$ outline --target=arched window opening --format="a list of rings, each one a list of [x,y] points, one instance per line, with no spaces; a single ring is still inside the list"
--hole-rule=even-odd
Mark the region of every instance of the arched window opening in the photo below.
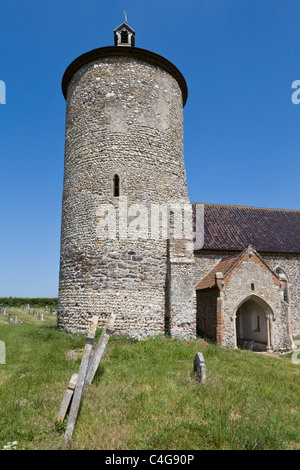
[[[289,303],[289,295],[288,282],[288,278],[286,274],[282,268],[278,267],[275,271],[278,276],[281,275],[280,278],[286,281],[286,286],[284,292],[284,301],[288,303]]]
[[[256,317],[256,331],[259,332],[260,332],[260,317],[258,314]]]
[[[116,173],[113,178],[113,196],[115,197],[119,197],[120,195],[120,179],[118,175]]]

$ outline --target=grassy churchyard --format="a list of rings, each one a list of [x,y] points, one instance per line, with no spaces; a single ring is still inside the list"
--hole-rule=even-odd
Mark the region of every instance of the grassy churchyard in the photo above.
[[[292,362],[291,354],[273,357],[248,351],[222,349],[200,338],[191,342],[173,340],[168,337],[159,337],[139,342],[112,334],[92,385],[85,387],[70,449],[186,450],[209,449],[262,450],[300,449],[299,400],[299,379],[300,365]],[[0,340],[5,343],[5,364],[0,364],[0,449],[21,449],[52,450],[61,449],[66,424],[56,424],[56,419],[65,390],[73,373],[78,373],[86,340],[84,336],[67,334],[56,329],[56,317],[43,309],[35,309],[39,313],[43,313],[43,321],[19,308],[7,308],[5,316],[0,315]],[[198,351],[203,354],[206,366],[206,384],[200,384],[193,373],[193,358]],[[8,313],[18,318],[19,323],[8,322]],[[101,333],[97,329],[96,342]]]

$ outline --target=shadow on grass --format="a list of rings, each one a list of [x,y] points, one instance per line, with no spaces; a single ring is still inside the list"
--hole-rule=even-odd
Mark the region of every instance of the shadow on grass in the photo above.
[[[98,367],[93,380],[92,384],[98,384],[101,380],[101,379],[105,372],[105,365],[104,367],[101,363]]]

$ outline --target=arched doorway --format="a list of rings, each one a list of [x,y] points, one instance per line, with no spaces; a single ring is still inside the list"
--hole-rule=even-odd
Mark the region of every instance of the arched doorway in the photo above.
[[[272,349],[272,311],[268,304],[261,299],[255,296],[252,296],[244,300],[239,306],[236,311],[236,342],[238,347],[249,349],[256,351],[264,351]]]

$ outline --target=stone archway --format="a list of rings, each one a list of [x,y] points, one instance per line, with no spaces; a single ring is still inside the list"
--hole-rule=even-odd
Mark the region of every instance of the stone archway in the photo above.
[[[272,322],[273,314],[269,305],[263,300],[256,296],[251,296],[242,301],[236,310],[235,318],[236,320],[236,346],[247,349],[251,349],[255,351],[265,351],[273,349],[272,330]]]

